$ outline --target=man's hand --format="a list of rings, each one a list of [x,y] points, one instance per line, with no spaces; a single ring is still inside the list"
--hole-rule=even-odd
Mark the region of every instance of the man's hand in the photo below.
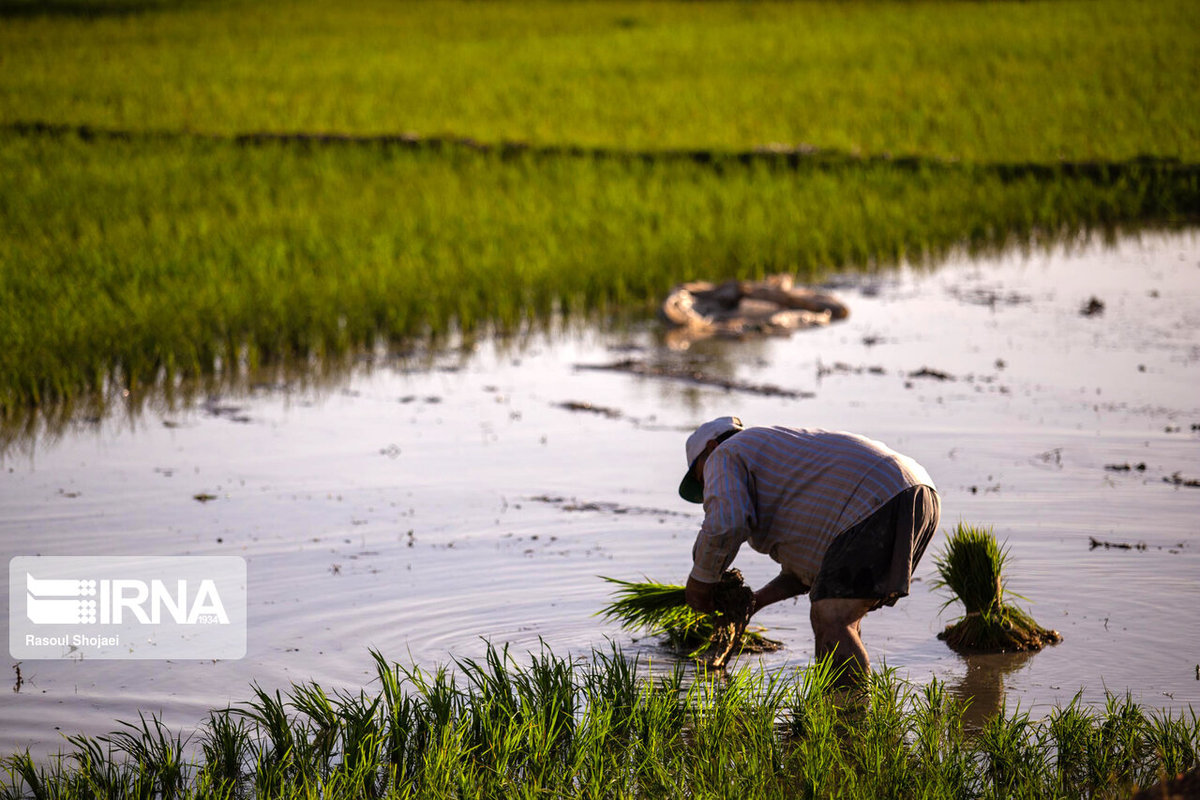
[[[715,612],[714,591],[717,584],[699,581],[689,576],[685,589],[685,599],[689,607],[698,612],[705,613]]]

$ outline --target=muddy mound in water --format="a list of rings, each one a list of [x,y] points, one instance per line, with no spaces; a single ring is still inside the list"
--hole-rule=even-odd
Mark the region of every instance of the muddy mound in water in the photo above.
[[[1037,651],[1048,645],[1056,644],[1062,641],[1062,636],[1057,631],[1041,627],[1022,610],[1013,606],[1002,606],[989,612],[972,612],[946,628],[937,636],[958,653],[993,653]]]
[[[660,306],[660,317],[673,328],[668,335],[668,344],[679,349],[686,348],[691,342],[714,336],[735,338],[751,335],[785,335],[796,330],[826,325],[832,321],[846,318],[850,311],[841,301],[831,295],[794,285],[792,275],[775,275],[760,281],[731,280],[716,284],[700,281],[684,283],[675,287]]]

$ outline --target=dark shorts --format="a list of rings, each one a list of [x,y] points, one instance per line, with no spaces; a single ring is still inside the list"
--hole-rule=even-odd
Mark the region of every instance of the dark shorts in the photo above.
[[[874,599],[878,601],[872,607],[890,606],[909,592],[912,573],[937,529],[940,518],[940,502],[936,491],[927,486],[913,486],[896,496],[867,518],[836,537],[827,550],[810,594],[811,601],[832,598]]]

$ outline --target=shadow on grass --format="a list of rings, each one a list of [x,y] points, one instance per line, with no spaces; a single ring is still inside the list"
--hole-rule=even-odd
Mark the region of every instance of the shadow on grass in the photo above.
[[[147,13],[179,9],[195,4],[190,2],[170,2],[166,0],[0,0],[0,19],[14,19],[48,17],[68,17],[91,19],[132,16]]]
[[[288,131],[253,131],[229,135],[168,131],[150,131],[52,123],[27,119],[0,125],[0,130],[26,136],[77,137],[84,141],[148,142],[193,139],[232,142],[243,147],[279,144],[318,146],[379,146],[426,150],[468,150],[503,157],[584,158],[633,162],[687,162],[714,167],[759,165],[788,170],[816,169],[833,170],[879,165],[915,172],[938,170],[994,175],[1002,180],[1080,178],[1102,185],[1110,185],[1132,177],[1195,181],[1200,179],[1200,164],[1182,161],[1178,158],[1144,155],[1122,160],[1088,160],[1048,162],[960,162],[914,155],[859,155],[838,150],[808,146],[755,148],[746,150],[692,149],[652,149],[648,150],[562,145],[534,145],[520,141],[481,141],[470,137],[403,134],[362,135],[331,132]],[[153,10],[164,7],[163,3],[128,3],[130,9]],[[53,7],[91,8],[91,3],[50,3]],[[1197,209],[1194,184],[1187,210],[1194,215]]]

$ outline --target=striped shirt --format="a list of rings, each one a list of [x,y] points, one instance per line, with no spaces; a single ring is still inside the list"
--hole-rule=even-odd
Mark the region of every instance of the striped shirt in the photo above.
[[[721,444],[707,459],[704,472],[704,505],[705,517],[693,549],[692,578],[705,583],[717,582],[745,541],[810,586],[814,583],[827,547],[835,537],[859,523],[905,489],[917,485],[935,487],[927,472],[915,461],[874,440],[851,433],[781,427],[757,427],[744,430]]]

